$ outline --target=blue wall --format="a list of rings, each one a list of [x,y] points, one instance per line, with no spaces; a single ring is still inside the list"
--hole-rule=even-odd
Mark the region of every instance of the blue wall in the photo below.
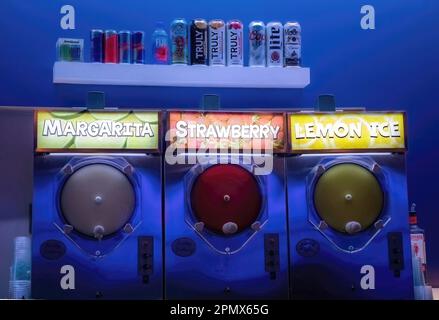
[[[134,0],[55,1],[39,0],[1,0],[0,5],[0,26],[2,46],[0,50],[0,105],[39,106],[82,106],[88,90],[97,89],[106,91],[108,105],[124,107],[138,106],[147,107],[193,107],[198,105],[203,93],[220,93],[223,107],[313,107],[317,95],[323,93],[335,93],[339,107],[364,106],[371,110],[402,109],[408,111],[409,137],[409,175],[410,199],[418,204],[420,222],[427,232],[430,281],[439,287],[439,232],[435,232],[439,225],[439,217],[436,212],[438,192],[439,139],[435,128],[439,113],[434,97],[438,88],[439,74],[439,28],[436,23],[439,12],[439,2],[435,0],[302,0],[289,1],[269,0],[238,1],[234,0],[210,1],[197,0],[189,1],[164,0],[158,1]],[[52,68],[55,57],[55,43],[58,37],[78,37],[87,39],[90,28],[139,29],[151,34],[156,20],[161,20],[167,23],[179,16],[189,19],[196,17],[229,19],[237,17],[247,24],[253,19],[286,21],[292,19],[299,20],[303,28],[303,62],[311,68],[311,85],[303,90],[275,90],[179,88],[109,87],[52,84]],[[76,30],[61,30],[60,25],[60,7],[67,3],[76,8]],[[365,4],[374,5],[376,12],[376,30],[361,30],[360,25],[360,7]]]

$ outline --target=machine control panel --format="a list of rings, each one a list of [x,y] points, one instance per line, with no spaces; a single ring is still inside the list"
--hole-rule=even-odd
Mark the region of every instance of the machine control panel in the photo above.
[[[279,235],[274,233],[269,233],[264,235],[264,245],[265,267],[265,271],[269,273],[272,280],[276,279],[276,272],[279,272],[280,268],[279,253]]]
[[[401,232],[390,232],[387,236],[388,243],[389,263],[390,268],[393,272],[395,277],[400,277],[400,271],[404,269],[403,243],[402,234]]]
[[[149,283],[149,277],[153,272],[153,249],[154,245],[152,236],[142,236],[138,238],[138,274],[141,275],[143,283]]]

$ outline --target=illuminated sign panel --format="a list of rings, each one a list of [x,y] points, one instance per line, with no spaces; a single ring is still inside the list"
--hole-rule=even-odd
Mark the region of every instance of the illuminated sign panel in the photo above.
[[[234,113],[212,112],[180,112],[176,111],[169,114],[170,140],[175,147],[186,149],[233,149],[237,150],[256,149],[266,150],[272,147],[274,151],[281,152],[285,151],[285,118],[283,113]]]
[[[158,150],[159,146],[159,112],[147,112],[119,111],[115,112],[99,111],[89,111],[85,110],[80,112],[62,111],[36,111],[36,151],[45,152],[95,151],[128,150],[133,151],[154,150]]]
[[[319,152],[368,151],[403,151],[406,149],[405,122],[405,117],[404,113],[380,113],[333,113],[329,114],[319,113],[298,113],[289,115],[289,127],[290,151],[294,153]]]

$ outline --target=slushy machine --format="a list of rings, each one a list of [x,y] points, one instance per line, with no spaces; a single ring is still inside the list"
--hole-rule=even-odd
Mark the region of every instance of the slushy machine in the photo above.
[[[412,264],[408,220],[408,206],[405,161],[406,144],[405,125],[405,114],[393,112],[383,113],[337,112],[333,113],[299,113],[289,115],[289,145],[292,156],[287,159],[287,166],[290,248],[290,285],[292,297],[300,299],[413,299]]]
[[[277,153],[283,153],[285,148],[285,119],[282,113],[269,113],[179,112],[170,112],[170,152],[175,152],[175,160],[165,165],[165,206],[166,298],[173,299],[195,298],[200,299],[262,299],[267,298],[288,299],[288,266],[286,201],[285,194],[285,158],[266,152],[269,146]]]
[[[32,298],[67,299],[401,299],[413,299],[413,290],[405,164],[406,141],[405,114],[400,112],[370,112],[337,111],[331,113],[270,111],[244,112],[208,111],[170,111],[166,112],[138,111],[41,110],[35,113],[36,145],[34,172]]]
[[[159,153],[160,133],[159,127],[160,112],[111,112],[83,110],[79,112],[61,111],[38,111],[35,118],[36,132],[36,148],[34,168],[34,190],[32,240],[32,294],[33,298],[56,299],[161,299],[163,289],[162,275],[161,160]]]

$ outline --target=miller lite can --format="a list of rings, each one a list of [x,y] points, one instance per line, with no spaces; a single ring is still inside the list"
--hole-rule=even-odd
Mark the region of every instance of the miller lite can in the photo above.
[[[243,66],[243,24],[238,20],[232,20],[227,23],[227,66]]]
[[[185,19],[181,18],[182,19],[175,19],[171,24],[170,30],[171,44],[171,64],[188,64],[188,36],[187,23]]]
[[[249,66],[266,66],[266,42],[265,44],[266,37],[266,33],[265,24],[261,21],[252,21],[249,25]]]
[[[272,67],[283,67],[283,25],[279,22],[269,22],[266,27],[267,45],[267,66]]]
[[[205,19],[196,19],[192,21],[190,29],[191,45],[191,65],[207,65],[208,61],[208,25]]]
[[[214,66],[224,66],[226,58],[226,45],[225,28],[225,24],[223,20],[216,19],[209,22],[209,65]]]
[[[301,28],[299,22],[286,22],[284,26],[284,66],[301,66]]]

